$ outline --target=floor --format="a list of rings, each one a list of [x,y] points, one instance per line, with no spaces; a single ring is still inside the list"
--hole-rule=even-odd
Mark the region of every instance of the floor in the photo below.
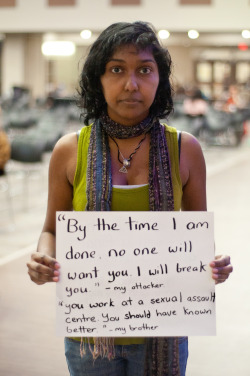
[[[25,166],[14,163],[9,166],[9,182],[1,178],[0,183],[0,350],[0,375],[7,376],[45,376],[68,376],[63,347],[63,339],[55,336],[55,285],[51,284],[37,286],[30,282],[27,274],[26,263],[31,252],[35,251],[37,242],[42,226],[46,208],[47,186],[47,172],[50,155],[46,154],[41,164]],[[249,196],[250,178],[250,143],[247,141],[242,149],[229,151],[218,150],[205,152],[208,164],[208,209],[215,212],[217,254],[225,252],[231,254],[235,272],[226,284],[216,287],[217,297],[217,337],[190,337],[190,352],[187,376],[250,376],[249,358],[250,350],[250,327],[249,323],[250,311],[250,287],[249,271],[250,257],[249,216],[250,200]],[[7,182],[11,190],[5,190]]]

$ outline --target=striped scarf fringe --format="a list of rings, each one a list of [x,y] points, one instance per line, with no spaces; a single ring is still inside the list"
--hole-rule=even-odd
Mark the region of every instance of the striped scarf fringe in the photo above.
[[[157,119],[148,118],[139,124],[131,127],[121,125],[111,120],[107,115],[103,115],[100,119],[96,120],[92,126],[88,154],[87,181],[87,201],[86,210],[91,211],[111,211],[112,186],[111,161],[108,136],[119,139],[134,137],[150,132],[149,171],[149,206],[151,211],[174,211],[174,205],[173,188],[172,186],[170,161],[164,128]],[[162,337],[158,338],[147,338],[146,345],[145,372],[145,376],[180,376],[178,352],[179,346],[178,338],[172,337]],[[110,360],[115,357],[114,338],[94,338],[94,347],[89,346],[94,359],[100,357],[106,357]],[[83,338],[81,339],[81,356],[85,354]]]

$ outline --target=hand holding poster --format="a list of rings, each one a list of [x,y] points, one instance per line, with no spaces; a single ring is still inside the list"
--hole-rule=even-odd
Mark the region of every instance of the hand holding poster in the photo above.
[[[57,236],[56,249],[57,259],[61,266],[60,280],[57,284],[57,334],[69,337],[115,337],[208,335],[215,335],[215,296],[214,285],[209,264],[214,258],[214,243],[213,214],[205,212],[57,212]]]

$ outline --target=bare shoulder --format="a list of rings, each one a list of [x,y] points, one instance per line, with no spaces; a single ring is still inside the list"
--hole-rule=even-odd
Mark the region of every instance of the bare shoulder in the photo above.
[[[53,153],[55,152],[56,153],[72,152],[76,147],[77,149],[77,134],[75,133],[69,133],[60,138],[55,145]]]
[[[205,174],[205,162],[202,149],[200,144],[196,137],[186,132],[182,132],[181,145],[181,150],[180,167],[183,186],[186,184],[190,176],[191,175],[196,173],[201,174]]]
[[[186,132],[182,132],[181,145],[181,152],[188,155],[189,156],[200,154],[203,155],[200,143],[199,142],[196,137],[195,137],[191,134]]]
[[[59,140],[56,144],[52,153],[50,165],[50,169],[55,173],[63,173],[68,179],[72,186],[73,182],[77,160],[77,133],[71,133],[66,135],[59,139]]]
[[[206,210],[206,169],[205,162],[201,146],[199,142],[195,137],[190,134],[183,132],[182,137],[181,147],[180,170],[183,188],[182,210],[193,211],[199,210],[202,211]]]

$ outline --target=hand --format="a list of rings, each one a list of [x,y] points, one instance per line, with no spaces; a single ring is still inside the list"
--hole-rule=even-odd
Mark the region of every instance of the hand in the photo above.
[[[216,256],[214,260],[209,264],[212,269],[212,277],[215,281],[216,284],[221,283],[222,283],[228,278],[230,274],[233,270],[233,268],[230,261],[230,257],[229,256],[225,256],[219,255],[221,256]]]
[[[33,282],[39,285],[41,285],[47,282],[58,282],[59,280],[59,272],[60,266],[57,261],[53,258],[47,255],[43,254],[39,252],[36,252],[31,255],[31,260],[27,264],[28,269],[28,273],[30,277]]]

